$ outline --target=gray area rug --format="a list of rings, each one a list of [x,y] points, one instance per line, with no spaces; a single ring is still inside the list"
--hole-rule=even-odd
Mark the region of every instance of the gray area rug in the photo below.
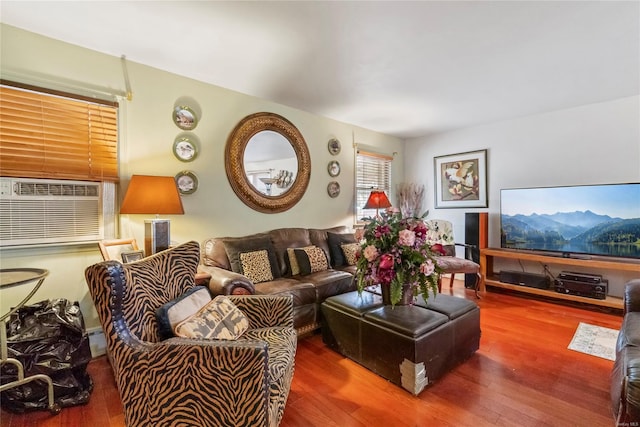
[[[619,331],[614,329],[597,326],[581,322],[578,326],[573,338],[568,347],[571,350],[584,353],[613,361],[615,361],[615,347]]]

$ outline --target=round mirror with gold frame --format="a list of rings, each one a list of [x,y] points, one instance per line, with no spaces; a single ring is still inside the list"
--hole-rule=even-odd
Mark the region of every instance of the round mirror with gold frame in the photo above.
[[[286,211],[295,205],[303,196],[309,183],[311,167],[310,155],[305,141],[301,133],[290,121],[275,113],[261,112],[246,116],[238,123],[231,133],[227,141],[225,151],[225,163],[226,173],[232,188],[238,197],[248,206],[255,210],[266,213],[276,213]],[[295,173],[292,183],[284,189],[276,190],[276,186],[268,184],[272,179],[276,182],[278,170],[286,159],[260,159],[250,164],[246,155],[248,151],[273,153],[280,150],[273,150],[264,146],[274,135],[291,145],[293,154],[289,164],[293,164]],[[259,169],[256,164],[263,164]]]

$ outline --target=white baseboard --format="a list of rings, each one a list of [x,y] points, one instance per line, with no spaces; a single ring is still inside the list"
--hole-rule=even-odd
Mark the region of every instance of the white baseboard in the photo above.
[[[100,326],[95,328],[87,329],[87,333],[89,337],[89,341],[91,353],[93,358],[100,356],[105,355],[107,351],[106,346],[106,340],[103,332]]]

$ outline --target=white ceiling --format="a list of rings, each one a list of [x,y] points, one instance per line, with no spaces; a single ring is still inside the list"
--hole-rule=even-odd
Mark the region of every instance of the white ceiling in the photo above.
[[[190,1],[41,1],[0,1],[0,21],[13,26],[140,63],[398,137],[407,138],[511,118],[637,95],[640,87],[640,2],[636,1],[382,1],[248,2]]]

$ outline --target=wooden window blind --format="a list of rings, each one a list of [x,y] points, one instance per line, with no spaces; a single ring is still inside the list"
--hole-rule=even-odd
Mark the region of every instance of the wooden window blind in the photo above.
[[[387,155],[359,150],[358,149],[356,157],[356,204],[355,209],[356,223],[362,223],[362,218],[375,216],[377,210],[371,209],[366,210],[362,208],[366,203],[372,189],[384,190],[388,197],[391,186],[391,164],[394,157]]]
[[[118,182],[117,144],[118,140],[117,104],[76,98],[59,93],[54,94],[38,92],[34,88],[9,86],[5,81],[0,86],[0,175],[8,177],[65,179]]]

